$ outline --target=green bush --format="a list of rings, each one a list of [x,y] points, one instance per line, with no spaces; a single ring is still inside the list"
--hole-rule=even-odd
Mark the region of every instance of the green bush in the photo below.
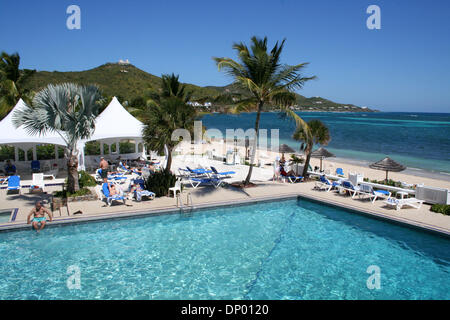
[[[57,191],[53,194],[55,198],[56,197],[61,198],[74,197],[88,195],[92,194],[92,192],[87,188],[79,188],[81,189],[74,193],[70,193],[65,189],[61,191]]]
[[[446,215],[450,215],[450,205],[442,204],[435,204],[431,206],[431,211],[439,213]]]
[[[170,188],[174,186],[176,181],[176,176],[173,174],[164,170],[162,171],[153,173],[146,179],[144,183],[145,189],[155,193],[156,197],[166,196]]]
[[[80,189],[86,187],[92,187],[97,185],[95,178],[90,175],[86,172],[84,171],[80,171],[79,174],[79,183]]]

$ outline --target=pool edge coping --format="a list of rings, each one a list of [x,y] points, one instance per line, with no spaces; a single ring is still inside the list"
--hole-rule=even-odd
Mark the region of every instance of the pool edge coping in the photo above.
[[[248,199],[233,200],[233,202],[225,201],[208,202],[197,205],[187,206],[183,208],[172,207],[164,207],[152,209],[139,209],[135,211],[122,211],[111,213],[104,213],[90,216],[80,217],[69,217],[58,219],[47,225],[47,227],[55,227],[70,224],[78,224],[106,220],[131,218],[135,217],[156,216],[167,214],[179,213],[183,210],[189,212],[201,209],[216,208],[231,206],[238,206],[257,203],[274,201],[275,200],[285,200],[293,198],[303,198],[317,202],[326,205],[337,207],[377,219],[430,233],[448,238],[450,238],[450,230],[442,228],[438,226],[425,223],[410,219],[391,216],[368,209],[341,203],[329,199],[325,199],[300,192],[286,193],[270,197],[255,197]],[[21,230],[28,229],[32,226],[24,222],[16,223],[0,224],[0,232],[16,231]]]

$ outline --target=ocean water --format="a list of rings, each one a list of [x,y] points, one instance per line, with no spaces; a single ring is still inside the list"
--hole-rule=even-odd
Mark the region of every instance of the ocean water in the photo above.
[[[49,228],[38,234],[29,230],[0,233],[0,299],[450,299],[450,240],[367,217],[348,211],[301,199],[197,211],[190,216],[177,214],[131,219],[114,220]],[[379,268],[380,289],[367,288],[370,266]],[[78,270],[80,289],[67,287]]]
[[[426,170],[449,177],[450,173],[450,113],[441,114],[433,113],[394,113],[390,112],[370,113],[339,113],[317,112],[299,112],[298,114],[305,120],[318,119],[328,126],[332,139],[326,148],[341,158],[374,162],[388,156],[412,169]],[[241,128],[245,130],[254,127],[256,113],[244,113],[239,115],[217,114],[211,114],[203,116],[202,121],[207,128],[216,128],[225,133],[225,129],[232,129]],[[282,117],[277,113],[262,113],[260,129],[280,129],[280,144],[285,143],[298,150],[301,143],[292,139],[292,135],[295,129],[295,122]]]

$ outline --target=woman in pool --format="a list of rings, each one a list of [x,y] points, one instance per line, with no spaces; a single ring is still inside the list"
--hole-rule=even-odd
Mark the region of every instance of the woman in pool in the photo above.
[[[40,201],[35,202],[35,206],[30,212],[27,218],[27,225],[28,223],[29,225],[31,216],[34,216],[32,222],[32,227],[38,232],[44,228],[46,224],[46,219],[45,214],[46,212],[49,217],[51,223],[52,219],[52,213],[47,209],[43,207]]]

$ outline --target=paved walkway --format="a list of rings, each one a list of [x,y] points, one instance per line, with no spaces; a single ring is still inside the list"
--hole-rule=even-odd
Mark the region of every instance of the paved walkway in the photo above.
[[[183,201],[186,205],[188,193],[192,197],[194,208],[206,206],[223,205],[288,197],[301,196],[363,212],[381,218],[387,218],[395,221],[444,233],[450,235],[450,217],[430,211],[430,206],[425,204],[419,209],[405,207],[398,211],[387,207],[383,204],[383,200],[377,200],[374,205],[370,200],[355,199],[332,192],[318,191],[313,189],[315,184],[311,182],[293,184],[268,181],[258,181],[256,187],[243,189],[235,188],[230,185],[216,189],[211,186],[201,186],[195,189],[186,186],[182,195]],[[85,220],[152,213],[157,214],[169,211],[177,210],[176,199],[169,197],[162,197],[151,201],[128,201],[127,206],[117,203],[110,207],[98,200],[94,201],[76,202],[69,203],[70,217],[67,212],[63,207],[61,218],[58,211],[54,212],[55,222],[65,223]],[[0,230],[12,227],[23,227],[28,213],[36,200],[49,199],[50,194],[29,194],[26,190],[20,195],[6,195],[4,190],[0,197],[0,211],[18,208],[15,223],[0,223]],[[47,191],[57,190],[61,187],[49,187]],[[82,211],[80,215],[72,215],[77,211]]]

